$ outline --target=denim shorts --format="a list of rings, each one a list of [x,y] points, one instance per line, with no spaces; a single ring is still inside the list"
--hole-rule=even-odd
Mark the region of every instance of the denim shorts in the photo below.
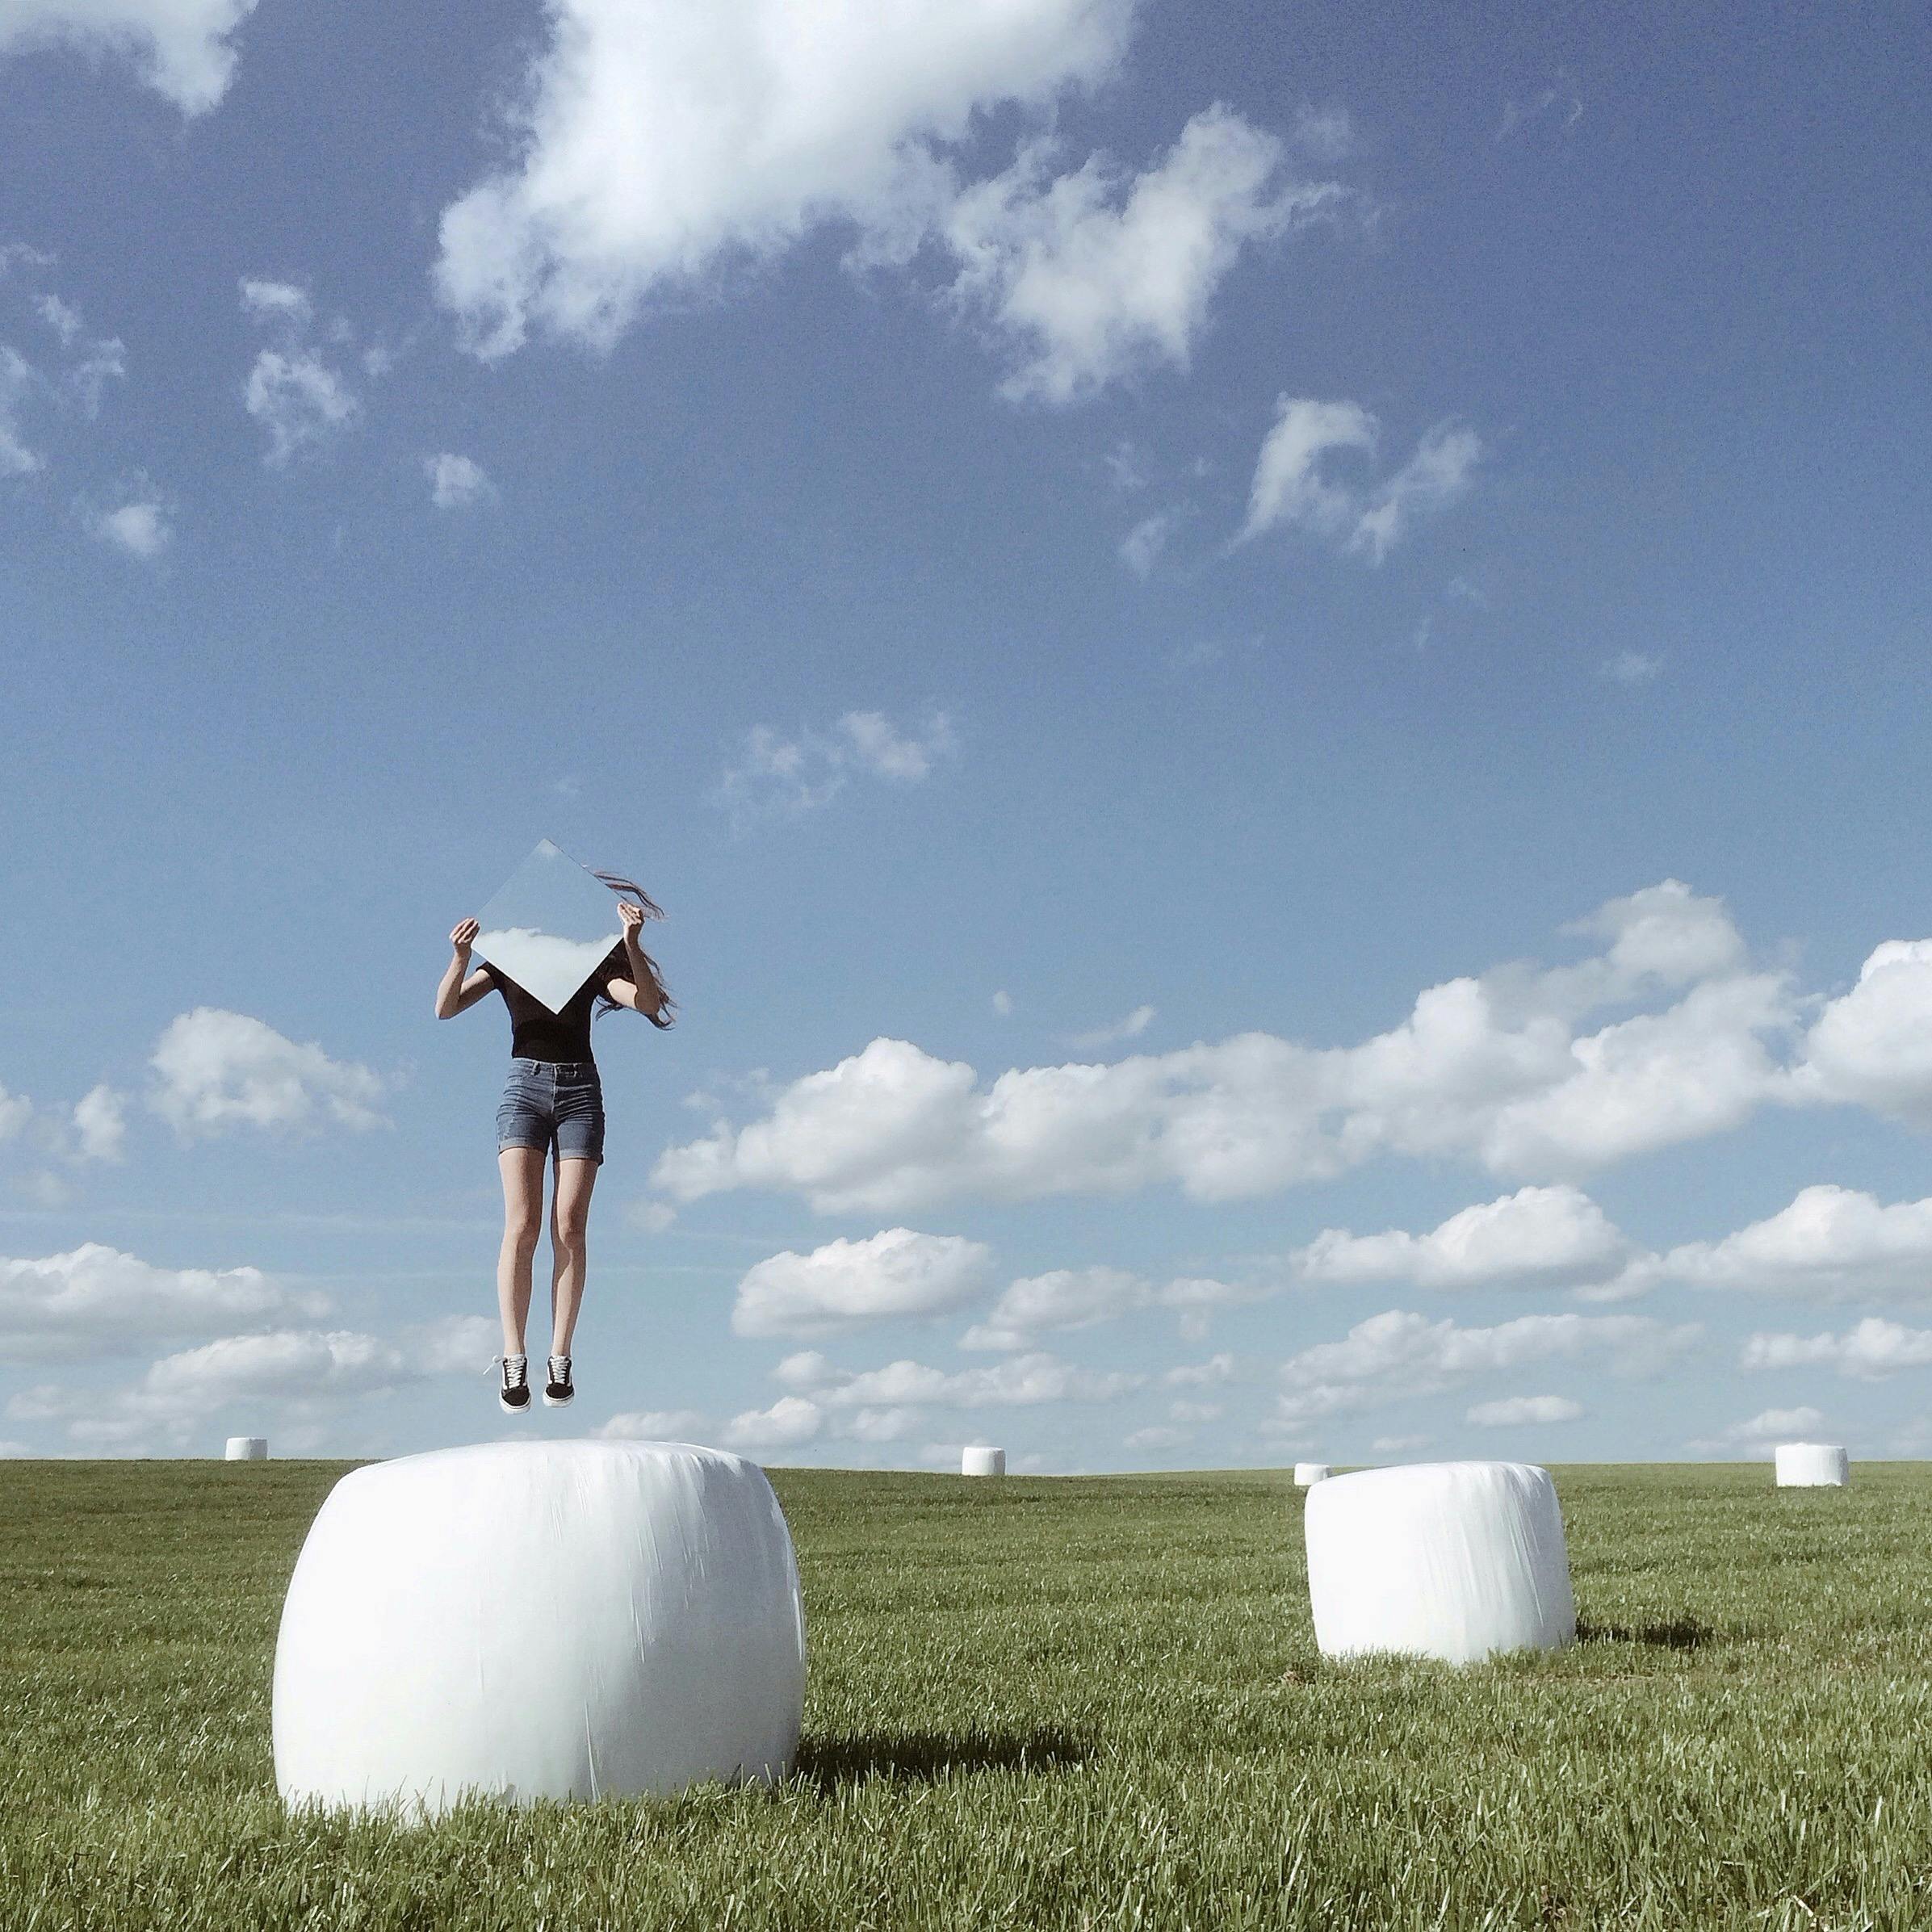
[[[583,1159],[603,1163],[606,1119],[599,1073],[594,1062],[553,1062],[513,1056],[497,1118],[498,1150],[530,1146],[549,1151],[554,1142],[559,1159]]]

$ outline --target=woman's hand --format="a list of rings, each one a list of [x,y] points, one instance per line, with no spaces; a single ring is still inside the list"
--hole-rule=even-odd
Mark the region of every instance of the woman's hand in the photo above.
[[[473,916],[462,920],[451,930],[451,939],[455,954],[459,960],[467,961],[471,953],[473,943],[480,931],[478,921]]]
[[[627,944],[636,940],[645,916],[642,907],[628,900],[619,900],[618,910],[624,929],[622,937]]]

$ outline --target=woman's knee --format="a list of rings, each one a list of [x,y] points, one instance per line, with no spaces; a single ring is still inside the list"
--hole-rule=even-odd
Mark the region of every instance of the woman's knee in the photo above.
[[[540,1224],[535,1215],[524,1215],[513,1213],[506,1217],[504,1240],[505,1247],[526,1259],[534,1255],[539,1240]]]

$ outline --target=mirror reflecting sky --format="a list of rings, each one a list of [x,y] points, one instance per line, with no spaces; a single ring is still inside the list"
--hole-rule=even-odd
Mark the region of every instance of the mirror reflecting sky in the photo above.
[[[480,929],[473,949],[555,1012],[560,1012],[621,936],[622,928],[615,895],[592,873],[547,840],[542,840],[477,916]]]

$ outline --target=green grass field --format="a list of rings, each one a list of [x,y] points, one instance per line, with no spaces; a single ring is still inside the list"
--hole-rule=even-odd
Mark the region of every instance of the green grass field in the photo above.
[[[279,1605],[303,1534],[341,1465],[8,1464],[0,1582],[0,1927],[1918,1927],[1932,1919],[1932,1467],[1861,1465],[1848,1492],[1775,1492],[1762,1465],[1559,1468],[1583,1639],[1568,1652],[1473,1668],[1321,1660],[1308,1621],[1297,1491],[1279,1473],[970,1483],[932,1476],[776,1472],[804,1575],[811,1662],[804,1740],[796,1775],[777,1791],[707,1789],[675,1801],[510,1809],[474,1804],[426,1829],[284,1813],[273,1788],[268,1691]]]

